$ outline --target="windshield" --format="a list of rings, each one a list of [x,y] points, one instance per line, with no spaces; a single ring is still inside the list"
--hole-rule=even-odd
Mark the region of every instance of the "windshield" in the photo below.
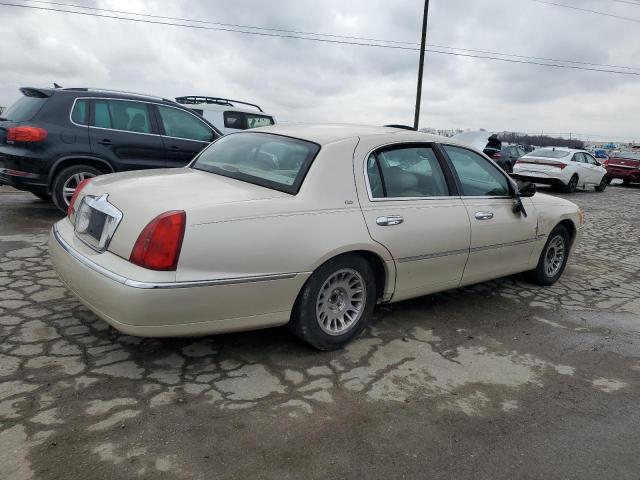
[[[292,194],[297,193],[312,162],[320,149],[319,145],[301,140],[272,134],[247,132],[225,136],[214,143],[201,154],[192,165],[192,168],[202,170]]]
[[[18,122],[31,120],[47,100],[47,97],[23,96],[5,111],[1,116],[5,119]]]
[[[526,156],[535,157],[556,158],[560,158],[568,156],[570,152],[563,150],[544,149],[540,149],[532,152]]]

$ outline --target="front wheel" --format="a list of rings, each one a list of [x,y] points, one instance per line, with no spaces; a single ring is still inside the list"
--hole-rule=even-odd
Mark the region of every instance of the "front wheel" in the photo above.
[[[565,188],[565,192],[568,193],[574,193],[577,187],[579,178],[577,174],[574,174]]]
[[[77,186],[84,180],[97,176],[101,174],[99,170],[91,166],[85,165],[75,165],[66,168],[57,174],[53,182],[51,191],[54,203],[58,209],[66,213],[68,206]]]
[[[608,175],[604,175],[601,180],[600,184],[595,187],[595,190],[599,192],[603,192],[606,188],[610,182],[609,178],[608,180]]]
[[[346,254],[330,260],[318,268],[307,281],[296,301],[289,326],[292,332],[319,350],[332,350],[340,348],[358,335],[365,327],[372,313],[377,300],[375,279],[371,266],[363,257],[355,254]]]
[[[567,264],[569,253],[569,234],[566,228],[561,225],[557,225],[551,232],[539,258],[538,264],[534,270],[528,272],[528,276],[531,281],[541,286],[549,286],[554,284],[561,276]]]

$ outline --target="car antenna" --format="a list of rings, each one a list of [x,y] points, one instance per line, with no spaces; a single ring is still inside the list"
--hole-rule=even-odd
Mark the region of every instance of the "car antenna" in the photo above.
[[[53,84],[55,89],[61,89],[62,87],[62,86],[58,84],[55,81]]]

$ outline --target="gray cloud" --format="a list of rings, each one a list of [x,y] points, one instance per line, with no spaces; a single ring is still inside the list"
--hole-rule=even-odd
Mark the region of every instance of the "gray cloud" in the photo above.
[[[332,44],[164,26],[5,7],[1,7],[0,35],[4,46],[0,66],[0,106],[12,103],[18,96],[17,88],[26,85],[50,85],[54,81],[67,86],[98,86],[140,91],[171,97],[186,94],[218,95],[258,102],[282,120],[311,122],[412,123],[418,52]],[[428,126],[588,133],[638,137],[637,124],[640,77],[602,74],[458,57],[429,53],[426,62],[421,126]],[[488,0],[482,1],[452,0],[432,2],[428,43],[461,47],[640,67],[640,30],[633,23],[541,5],[527,0]],[[238,1],[141,1],[97,0],[85,5],[239,24],[419,42],[421,0],[374,0]],[[640,8],[595,0],[581,2],[588,8],[640,17]]]

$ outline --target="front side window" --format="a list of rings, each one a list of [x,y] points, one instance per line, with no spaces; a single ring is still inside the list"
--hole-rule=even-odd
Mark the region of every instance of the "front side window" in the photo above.
[[[195,116],[182,110],[176,108],[158,105],[158,109],[162,123],[164,127],[165,135],[173,137],[204,142],[210,142],[214,140],[215,136],[214,132],[208,126]]]
[[[501,172],[482,156],[464,148],[454,146],[442,145],[452,163],[462,185],[463,195],[468,196],[509,196],[510,192],[509,183],[507,179]]]
[[[576,153],[573,158],[574,163],[575,162],[582,163],[586,163],[586,161],[582,153]]]
[[[595,160],[596,159],[589,154],[585,153],[584,153],[583,154],[587,161],[587,163],[594,165],[596,165],[599,163]]]
[[[94,126],[102,128],[107,128],[138,133],[151,133],[151,125],[149,111],[149,105],[141,102],[113,100],[96,100],[94,106]]]
[[[79,99],[75,101],[73,109],[71,116],[73,122],[80,125],[87,125],[88,100],[84,99]]]
[[[244,116],[242,113],[233,111],[224,112],[224,122],[225,128],[238,129],[246,129]]]
[[[430,147],[419,146],[417,147],[403,147],[379,151],[371,155],[367,161],[367,172],[372,198],[409,198],[450,196],[444,174],[432,148]]]
[[[205,150],[197,158],[191,168],[198,169],[292,194],[296,194],[299,190],[306,174],[320,149],[319,145],[302,140],[272,134],[243,132],[222,137]]]

